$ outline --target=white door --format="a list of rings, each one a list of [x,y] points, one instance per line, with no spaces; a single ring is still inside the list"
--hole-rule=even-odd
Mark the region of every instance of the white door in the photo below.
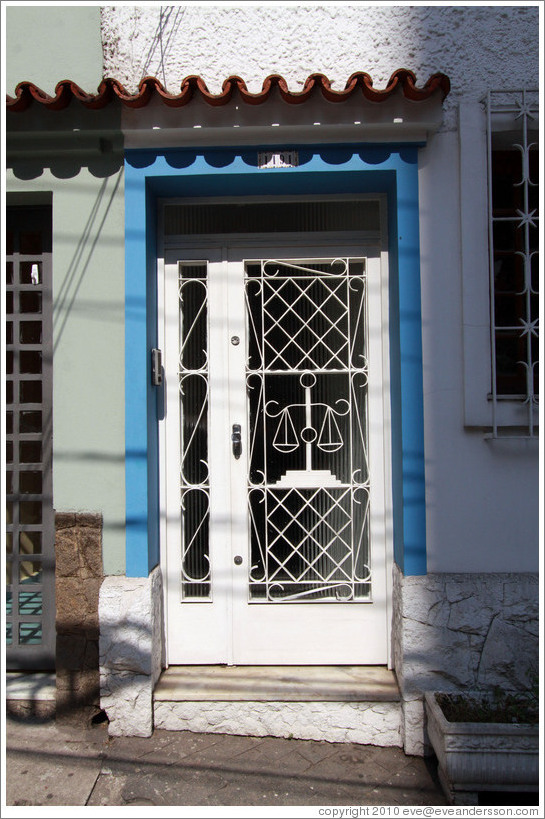
[[[285,247],[273,249],[230,245],[222,248],[168,250],[164,266],[166,412],[164,450],[168,660],[170,664],[213,663],[256,664],[386,664],[388,625],[385,508],[385,433],[388,399],[382,391],[387,360],[383,328],[388,306],[384,264],[378,249]]]

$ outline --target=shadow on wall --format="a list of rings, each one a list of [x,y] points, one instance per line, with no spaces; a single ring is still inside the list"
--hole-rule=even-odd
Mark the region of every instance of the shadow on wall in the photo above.
[[[52,176],[60,180],[68,180],[77,178],[83,168],[87,169],[92,176],[101,179],[113,176],[123,169],[123,153],[114,150],[112,143],[106,140],[100,140],[99,144],[103,148],[102,152],[96,152],[85,158],[85,161],[77,157],[57,158],[44,156],[40,157],[38,148],[32,158],[25,156],[11,158],[12,154],[8,151],[8,162],[7,167],[11,169],[15,177],[20,180],[29,181],[38,179],[43,175],[44,171],[49,170]],[[70,154],[71,150],[67,149],[66,154]]]
[[[305,166],[318,157],[326,163],[334,166],[345,164],[356,156],[369,166],[378,166],[386,162],[394,153],[407,163],[414,163],[414,152],[412,146],[405,150],[397,145],[395,149],[373,145],[367,149],[355,150],[350,147],[337,147],[333,152],[329,146],[325,151],[298,148],[298,166]],[[176,150],[170,149],[164,153],[165,162],[173,169],[188,169],[202,159],[211,168],[227,168],[239,160],[248,167],[259,167],[258,152],[254,149],[217,149],[197,150],[189,148]],[[158,154],[155,150],[140,150],[129,153],[127,161],[133,168],[140,169],[152,166],[156,161]],[[159,150],[159,156],[164,155]]]
[[[65,191],[73,198],[78,210],[74,223],[59,224],[56,200],[53,205],[54,268],[59,269],[59,248],[63,250],[72,244],[74,248],[63,273],[57,272],[54,279],[61,282],[59,289],[54,288],[55,299],[53,316],[54,346],[53,353],[57,352],[67,323],[76,311],[87,319],[122,325],[124,320],[122,306],[107,299],[96,299],[91,301],[86,297],[84,302],[78,303],[81,286],[93,269],[93,261],[96,250],[110,244],[112,252],[116,249],[122,251],[124,246],[123,221],[121,216],[118,236],[104,235],[104,229],[115,215],[116,201],[119,195],[123,177],[123,154],[113,149],[110,143],[109,152],[84,160],[76,158],[71,159],[24,158],[7,161],[17,179],[32,181],[38,179],[47,170],[59,180],[66,180],[66,186],[54,186],[55,199]],[[89,182],[82,178],[78,178],[84,169],[101,181],[95,193]],[[84,224],[80,226],[79,214],[88,208],[88,215]],[[123,204],[121,199],[117,205],[122,214]]]
[[[185,9],[180,7],[160,7],[159,22],[148,51],[138,71],[139,79],[148,76],[160,76],[166,88],[165,56],[167,57],[174,39],[175,39],[185,14]],[[153,64],[154,68],[149,69]]]
[[[96,578],[94,583],[68,583],[68,589],[60,589],[61,604],[57,611],[57,648],[56,693],[55,698],[45,698],[44,685],[49,684],[40,679],[29,686],[25,699],[6,698],[6,717],[14,721],[44,723],[54,720],[80,727],[89,727],[107,720],[107,715],[101,708],[100,702],[101,690],[98,630],[98,592],[103,579]],[[125,698],[122,692],[124,686],[127,690],[127,701],[131,698],[134,687],[134,677],[150,666],[150,652],[140,645],[149,647],[151,639],[150,629],[138,622],[123,622],[123,632],[130,635],[128,640],[116,640],[116,668],[107,668],[107,680],[115,679],[115,692],[117,697]],[[80,596],[85,598],[86,612],[80,604],[72,617],[65,616],[64,611],[74,602],[70,592],[77,588]],[[93,592],[96,588],[96,602]]]
[[[69,318],[73,313],[80,288],[88,272],[97,246],[102,240],[102,232],[108,220],[112,206],[116,198],[122,178],[122,171],[118,169],[114,187],[108,194],[108,179],[102,182],[67,269],[56,299],[54,315],[54,353],[61,341],[63,331]],[[112,305],[107,302],[94,302],[91,306],[86,299],[85,308],[88,315],[98,309],[101,322],[110,313],[110,321],[117,319],[122,322],[123,318],[118,305]],[[121,236],[116,244],[122,245],[123,240]],[[54,236],[58,241],[58,234]]]

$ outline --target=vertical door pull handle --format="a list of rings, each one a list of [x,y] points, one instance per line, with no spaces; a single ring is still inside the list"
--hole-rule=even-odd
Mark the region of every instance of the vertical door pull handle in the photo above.
[[[232,424],[232,433],[231,438],[233,455],[235,459],[239,459],[242,451],[241,434],[241,424]]]
[[[151,350],[151,378],[153,386],[161,386],[163,382],[162,354],[160,349],[155,348]]]

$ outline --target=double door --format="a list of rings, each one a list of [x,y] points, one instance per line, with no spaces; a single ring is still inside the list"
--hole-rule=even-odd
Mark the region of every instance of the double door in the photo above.
[[[232,243],[227,247],[169,249],[164,256],[164,352],[166,411],[163,434],[164,528],[166,540],[167,628],[169,664],[379,664],[387,662],[388,603],[386,590],[385,421],[383,318],[386,314],[384,269],[379,250],[347,247],[246,247]]]

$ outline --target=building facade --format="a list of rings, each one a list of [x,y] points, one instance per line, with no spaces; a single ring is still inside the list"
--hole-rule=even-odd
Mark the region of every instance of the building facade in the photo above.
[[[301,736],[330,737],[328,714],[335,713],[348,738],[403,746],[408,754],[425,752],[424,690],[526,689],[537,672],[538,612],[538,74],[539,8],[531,3],[484,7],[270,6],[7,7],[6,327],[8,656],[13,668],[56,669],[58,710],[105,708],[112,733],[147,734],[156,726],[285,733],[290,718]],[[273,701],[263,710],[256,695],[231,704],[153,700],[164,667],[381,667],[395,671],[400,701],[347,704],[294,702],[290,717]]]

